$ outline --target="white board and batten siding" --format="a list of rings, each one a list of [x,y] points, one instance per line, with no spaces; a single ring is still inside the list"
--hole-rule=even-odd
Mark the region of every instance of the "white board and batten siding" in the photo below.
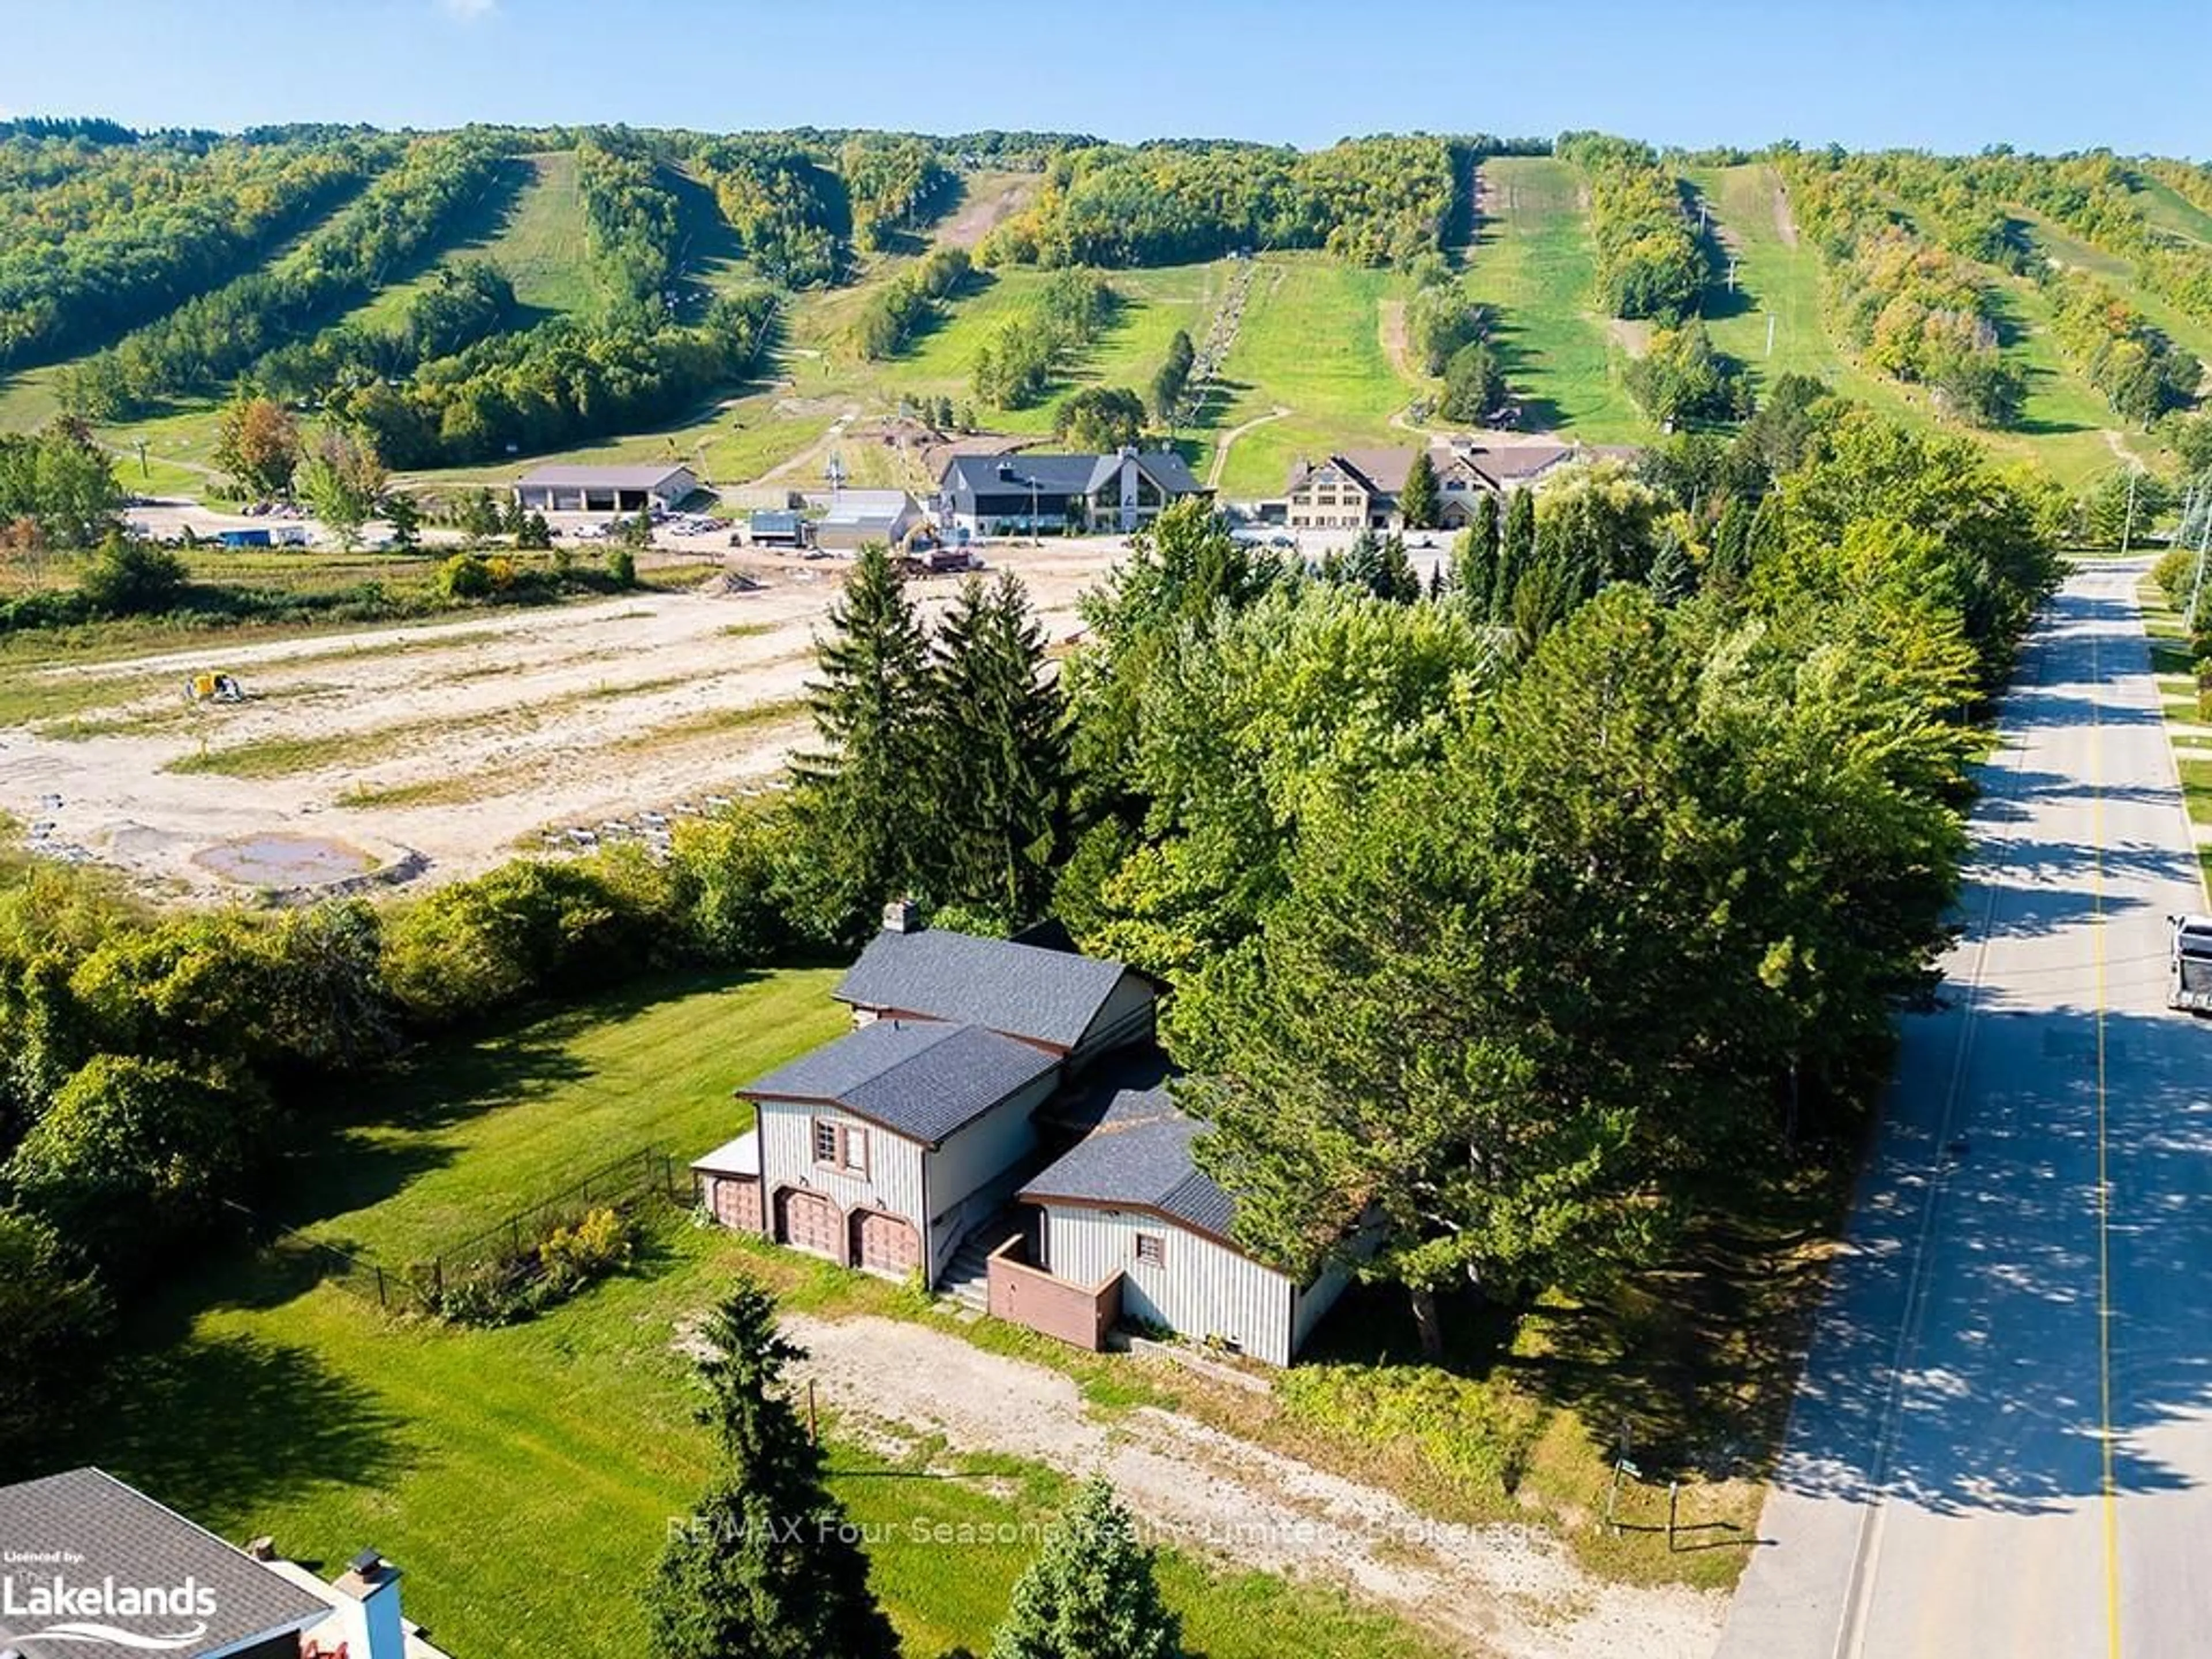
[[[1034,1115],[1059,1084],[1057,1070],[1031,1082],[951,1135],[939,1149],[924,1153],[923,1188],[932,1214],[915,1217],[922,1228],[931,1284],[934,1284],[968,1230],[986,1218],[1010,1197],[1038,1143]]]
[[[788,1186],[821,1193],[833,1200],[848,1217],[855,1206],[881,1210],[923,1224],[921,1146],[863,1118],[830,1105],[782,1101],[757,1102],[763,1198],[772,1227],[775,1192]],[[812,1157],[812,1126],[818,1119],[867,1132],[867,1175],[818,1166]]]
[[[1056,1277],[1081,1285],[1096,1285],[1116,1271],[1122,1273],[1122,1314],[1127,1320],[1158,1324],[1193,1340],[1224,1340],[1255,1359],[1286,1366],[1292,1357],[1293,1287],[1287,1277],[1208,1238],[1151,1214],[1045,1203],[1044,1266]],[[1158,1264],[1137,1261],[1137,1236],[1142,1232],[1163,1239],[1164,1260]]]

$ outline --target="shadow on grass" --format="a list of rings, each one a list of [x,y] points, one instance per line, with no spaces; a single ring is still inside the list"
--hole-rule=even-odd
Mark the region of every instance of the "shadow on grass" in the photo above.
[[[134,1352],[115,1367],[109,1380],[112,1396],[128,1404],[89,1425],[68,1457],[99,1464],[195,1519],[247,1516],[259,1504],[289,1498],[310,1482],[384,1488],[404,1473],[412,1457],[404,1443],[404,1424],[368,1389],[328,1368],[311,1350],[245,1335],[186,1335],[158,1348]]]
[[[438,1133],[492,1111],[534,1100],[586,1079],[590,1070],[571,1050],[575,1039],[589,1029],[634,1018],[665,1003],[698,993],[734,991],[762,976],[755,969],[652,975],[559,1010],[522,1010],[471,1034],[455,1036],[416,1050],[387,1074],[365,1081],[301,1126],[301,1133],[264,1185],[263,1217],[285,1227],[303,1228],[333,1216],[350,1213],[392,1198],[416,1177],[453,1163],[458,1152],[434,1139]]]

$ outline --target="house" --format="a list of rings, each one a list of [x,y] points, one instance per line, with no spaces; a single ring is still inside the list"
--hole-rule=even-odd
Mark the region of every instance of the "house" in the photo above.
[[[1405,528],[1399,500],[1418,452],[1407,447],[1334,453],[1318,462],[1302,460],[1291,471],[1286,487],[1285,525],[1291,529],[1399,531]],[[1480,468],[1468,453],[1447,446],[1432,446],[1428,453],[1437,479],[1440,528],[1456,530],[1471,521],[1476,496],[1499,492],[1500,483]]]
[[[1274,1364],[1287,1364],[1344,1285],[1340,1272],[1304,1284],[1253,1259],[1233,1241],[1234,1200],[1196,1167],[1192,1150],[1201,1127],[1179,1113],[1165,1090],[1166,1061],[1152,1044],[1158,986],[1121,963],[1084,957],[1048,933],[1016,941],[919,927],[911,905],[896,904],[834,994],[854,1011],[853,1030],[737,1091],[756,1107],[756,1127],[693,1164],[703,1204],[722,1223],[849,1266],[946,1290],[1000,1316],[1096,1349],[1121,1317],[1157,1325]]]
[[[1332,1265],[1305,1284],[1255,1259],[1234,1241],[1235,1200],[1197,1165],[1192,1151],[1203,1127],[1175,1106],[1156,1055],[1152,1077],[1109,1090],[1094,1121],[1068,1150],[1022,1186],[1018,1197],[1038,1213],[1017,1250],[1002,1250],[991,1260],[992,1310],[1005,1317],[1027,1308],[1048,1316],[1021,1321],[1080,1343],[1087,1326],[1079,1302],[1112,1286],[1121,1319],[1154,1326],[1276,1365],[1288,1365],[1349,1280],[1342,1268]]]
[[[544,465],[525,474],[514,486],[514,501],[523,509],[544,512],[634,513],[655,510],[672,512],[701,487],[692,471],[683,465],[651,464],[628,465]]]
[[[1141,452],[1127,447],[1112,454],[956,454],[948,460],[939,481],[934,514],[945,531],[980,536],[1091,530],[1129,532],[1141,527],[1176,501],[1210,494],[1173,452]]]
[[[1343,451],[1317,460],[1300,460],[1287,482],[1283,520],[1290,529],[1401,532],[1405,527],[1399,501],[1416,452],[1408,447]],[[1574,445],[1534,441],[1488,446],[1467,437],[1457,437],[1428,450],[1438,485],[1438,528],[1455,532],[1473,520],[1475,498],[1485,493],[1498,495],[1536,483],[1560,468],[1593,459],[1634,460],[1640,453],[1632,447]]]
[[[1007,1205],[1022,1177],[1039,1165],[1038,1112],[1069,1074],[1114,1048],[1151,1037],[1155,987],[1121,964],[1032,945],[920,927],[911,904],[891,905],[885,923],[834,994],[854,1010],[854,1030],[736,1091],[756,1108],[756,1127],[692,1164],[703,1203],[720,1221],[854,1267],[937,1285],[971,1229]]]
[[[374,1551],[364,1552],[332,1586],[294,1564],[256,1559],[99,1468],[83,1468],[0,1488],[0,1538],[7,1543],[5,1596],[0,1596],[0,1650],[29,1659],[88,1659],[155,1650],[180,1659],[295,1659],[343,1653],[350,1659],[438,1659],[400,1619],[397,1571]]]
[[[825,550],[852,552],[866,542],[878,542],[895,549],[901,546],[913,530],[926,521],[921,505],[903,489],[841,489],[813,500],[827,508],[812,524],[813,544]]]
[[[1103,1054],[1152,1038],[1158,987],[1152,979],[1119,963],[1041,945],[921,927],[911,902],[888,905],[884,924],[832,994],[854,1010],[855,1023],[898,1016],[974,1023],[1066,1060],[1070,1073],[1079,1073]]]

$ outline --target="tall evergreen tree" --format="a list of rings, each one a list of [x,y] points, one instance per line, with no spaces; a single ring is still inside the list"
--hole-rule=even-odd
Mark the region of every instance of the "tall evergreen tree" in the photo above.
[[[1647,582],[1654,596],[1665,605],[1674,605],[1691,597],[1696,587],[1696,570],[1678,536],[1669,533],[1664,538],[1653,561]]]
[[[1515,592],[1535,561],[1536,516],[1534,490],[1524,486],[1511,492],[1504,517],[1499,551],[1491,587],[1491,619],[1498,622],[1510,621]]]
[[[656,1659],[895,1659],[902,1650],[896,1633],[868,1588],[866,1559],[849,1534],[845,1510],[824,1486],[824,1458],[781,1390],[785,1367],[805,1353],[777,1333],[774,1300],[756,1284],[742,1279],[700,1327],[699,1337],[710,1351],[697,1368],[708,1397],[699,1413],[726,1461],[685,1527],[672,1531],[647,1599]]]
[[[1438,483],[1433,464],[1425,448],[1417,452],[1400,495],[1400,511],[1407,529],[1425,530],[1436,527],[1441,506]]]
[[[1395,603],[1410,604],[1420,598],[1419,581],[1410,563],[1403,537],[1394,534],[1384,539],[1377,552],[1377,566],[1371,588],[1376,597]]]
[[[1165,1605],[1154,1576],[1153,1553],[1138,1541],[1131,1518],[1103,1477],[1086,1482],[1041,1554],[1016,1584],[1008,1615],[994,1637],[988,1659],[1183,1659],[1180,1620]]]
[[[1492,611],[1492,592],[1498,562],[1500,525],[1498,497],[1486,491],[1476,498],[1472,521],[1455,543],[1453,554],[1453,584],[1471,616],[1478,621],[1489,620]]]
[[[944,827],[942,894],[992,911],[1012,929],[1038,915],[1050,883],[1051,859],[1066,778],[1066,756],[1060,693],[1045,677],[1045,641],[1022,582],[1008,571],[992,590],[971,577],[939,625],[932,665],[932,696],[936,732],[936,818]]]
[[[928,665],[923,632],[896,567],[882,543],[864,545],[817,647],[818,677],[807,690],[819,748],[793,757],[794,804],[811,854],[803,878],[807,903],[823,928],[840,935],[857,932],[875,908],[927,872],[915,830],[927,805],[929,777]]]

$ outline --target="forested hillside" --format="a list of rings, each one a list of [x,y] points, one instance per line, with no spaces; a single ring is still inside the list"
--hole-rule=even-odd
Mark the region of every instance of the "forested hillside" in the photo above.
[[[589,446],[630,455],[686,451],[723,482],[744,482],[819,442],[832,410],[1019,434],[1079,431],[1171,441],[1235,495],[1271,494],[1290,459],[1317,447],[1401,443],[1404,430],[1497,426],[1613,442],[1741,423],[1780,374],[1808,371],[1919,426],[1960,429],[2082,491],[2124,465],[2170,470],[2201,453],[2203,363],[2212,334],[2212,173],[2193,161],[1800,149],[1681,155],[1595,131],[1539,141],[1427,135],[1352,137],[1321,151],[1177,139],[1123,146],[1063,133],[738,132],[481,128],[409,137],[324,128],[143,135],[93,121],[0,130],[0,425],[25,430],[61,410],[179,488],[220,481],[215,415],[243,387],[354,431],[393,467],[437,472]],[[1062,270],[1105,297],[1089,310],[1052,285]]]

